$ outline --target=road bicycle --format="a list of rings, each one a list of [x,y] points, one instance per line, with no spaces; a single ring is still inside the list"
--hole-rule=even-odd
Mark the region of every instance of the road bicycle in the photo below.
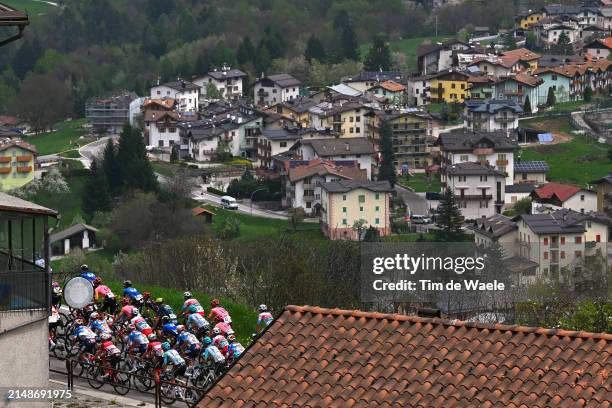
[[[126,395],[130,389],[130,377],[129,373],[115,369],[106,359],[98,359],[94,358],[90,360],[92,364],[87,368],[86,375],[87,381],[92,388],[99,389],[105,384],[107,383],[111,385],[117,394],[122,395]]]

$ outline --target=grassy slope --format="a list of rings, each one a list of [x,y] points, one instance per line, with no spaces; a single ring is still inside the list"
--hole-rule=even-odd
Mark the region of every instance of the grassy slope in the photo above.
[[[429,180],[424,173],[418,173],[410,176],[401,177],[399,181],[402,185],[410,187],[416,192],[440,192],[441,188],[440,175],[433,175]]]
[[[39,155],[45,155],[57,153],[77,147],[90,140],[79,140],[79,138],[84,132],[80,127],[85,123],[85,119],[80,119],[67,122],[63,122],[57,125],[55,130],[52,132],[27,137],[26,140],[30,143],[36,146]]]
[[[431,37],[420,37],[408,38],[400,40],[390,41],[390,48],[392,52],[400,52],[406,55],[406,64],[410,71],[416,71],[416,65],[417,61],[416,52],[417,47],[425,41],[431,41],[432,43],[445,40],[447,38],[438,36],[438,37],[433,36]],[[360,45],[359,52],[363,59],[365,58],[371,46],[371,42]]]
[[[42,13],[46,12],[49,8],[54,6],[48,4],[41,1],[31,0],[2,0],[2,4],[3,3],[12,7],[19,10],[27,12],[31,16],[35,16]]]

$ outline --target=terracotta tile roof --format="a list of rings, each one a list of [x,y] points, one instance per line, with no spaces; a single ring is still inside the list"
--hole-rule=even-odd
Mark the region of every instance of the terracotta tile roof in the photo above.
[[[25,150],[29,151],[35,155],[37,155],[37,151],[35,146],[24,141],[20,140],[12,140],[6,143],[0,144],[0,151],[3,151],[8,149],[12,147],[18,147]]]
[[[304,306],[288,306],[261,336],[199,402],[200,408],[233,407],[551,407],[609,407],[612,396],[612,335],[539,328],[479,323]]]
[[[331,175],[339,177],[343,179],[356,180],[367,180],[367,171],[364,169],[360,169],[357,161],[351,161],[350,165],[341,165],[336,162],[329,160],[317,159],[313,159],[305,165],[293,167],[289,169],[288,175],[290,182],[295,182],[311,176],[316,176]]]
[[[198,216],[202,214],[216,215],[215,213],[205,208],[201,207],[196,207],[191,210],[191,212],[193,216]]]
[[[404,85],[395,82],[390,80],[387,81],[381,82],[381,83],[377,85],[382,88],[391,92],[400,92],[405,90],[406,89]]]
[[[582,190],[581,188],[573,185],[564,184],[552,182],[550,182],[540,188],[535,189],[533,192],[534,195],[541,199],[550,199],[555,195],[559,200],[563,202],[570,198],[578,192]]]
[[[534,76],[528,74],[522,73],[517,73],[519,74],[500,77],[498,82],[504,82],[509,80],[513,80],[529,86],[534,88],[544,81],[543,80]]]
[[[191,121],[195,121],[199,118],[194,114],[183,114],[179,112],[171,111],[145,110],[144,121],[147,122],[158,122],[167,117],[169,117],[171,121],[179,122]]]
[[[525,48],[521,48],[513,50],[504,52],[500,58],[502,62],[505,66],[510,66],[514,65],[517,61],[527,61],[527,62],[539,59],[540,55],[529,50]]]
[[[166,109],[171,109],[175,106],[176,102],[176,100],[172,98],[166,98],[162,99],[146,99],[143,104],[143,108],[148,108],[153,109],[154,106],[159,106]]]

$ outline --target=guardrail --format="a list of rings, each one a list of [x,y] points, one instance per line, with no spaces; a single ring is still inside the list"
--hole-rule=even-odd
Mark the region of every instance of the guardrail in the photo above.
[[[188,385],[181,380],[168,380],[162,379],[163,375],[160,368],[155,370],[155,376],[146,376],[133,372],[89,362],[83,363],[76,359],[59,357],[50,354],[48,358],[65,362],[66,371],[49,367],[49,372],[67,376],[67,387],[73,391],[75,377],[85,379],[92,388],[99,389],[106,385],[110,385],[118,395],[125,395],[132,391],[152,395],[154,399],[156,408],[161,408],[165,405],[170,405],[178,401],[185,403],[189,407],[195,407],[214,381],[207,382],[208,388],[199,388]],[[112,372],[109,378],[103,378],[99,374]]]

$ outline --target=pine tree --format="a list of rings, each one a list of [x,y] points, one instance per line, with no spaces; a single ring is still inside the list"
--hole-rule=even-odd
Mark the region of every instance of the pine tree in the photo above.
[[[309,62],[313,59],[320,61],[325,61],[326,57],[324,47],[321,41],[313,34],[309,37],[304,55],[306,60]]]
[[[373,44],[368,53],[364,62],[364,69],[367,71],[379,71],[377,70],[388,71],[391,67],[391,57],[389,48],[387,43],[386,43],[384,35],[377,35],[374,40]]]
[[[525,48],[531,50],[531,51],[535,51],[537,50],[537,46],[535,34],[531,31],[529,31],[526,37],[525,44]]]
[[[119,162],[120,174],[123,190],[141,190],[146,192],[151,191],[157,191],[158,187],[158,183],[147,155],[143,138],[139,130],[126,123],[120,136],[117,158]]]
[[[270,53],[267,48],[262,42],[258,48],[256,57],[254,63],[256,69],[258,73],[262,73],[266,71],[270,67],[271,63]]]
[[[438,232],[439,238],[444,241],[452,242],[461,239],[463,235],[461,228],[462,217],[454,195],[451,189],[447,187],[445,191],[442,194],[440,201],[440,212],[437,218],[438,225],[442,228]]]
[[[506,46],[508,50],[513,50],[517,49],[517,45],[516,40],[512,34],[511,33],[506,37],[505,42],[505,46]]]
[[[396,171],[394,163],[394,155],[392,141],[392,131],[389,123],[385,121],[381,125],[379,133],[380,133],[380,150],[382,157],[382,159],[378,175],[378,180],[387,180],[393,188],[397,179]]]
[[[109,138],[103,152],[102,161],[102,166],[110,191],[113,196],[119,195],[121,191],[121,183],[120,168],[117,156],[117,152],[113,140]]]
[[[547,100],[547,105],[550,107],[554,106],[556,102],[556,98],[554,90],[552,87],[549,87],[548,91]]]
[[[161,60],[160,65],[160,73],[161,79],[164,83],[165,82],[175,79],[174,77],[176,73],[173,65],[171,61],[166,57],[165,57]]]
[[[525,114],[531,114],[532,112],[532,110],[530,100],[528,95],[527,95],[524,102],[523,109],[523,110]]]
[[[587,86],[584,90],[584,94],[583,96],[584,102],[591,102],[593,94],[593,91],[591,87],[589,86]]]
[[[564,55],[573,55],[573,49],[569,37],[565,31],[561,31],[563,32],[560,34],[556,44],[551,47],[551,51],[555,54]]]
[[[341,42],[342,54],[345,59],[354,60],[359,60],[358,51],[358,47],[356,34],[352,25],[350,25],[342,29],[340,38]]]
[[[92,216],[96,211],[107,212],[112,209],[112,199],[106,177],[103,171],[98,168],[97,161],[94,159],[91,164],[89,176],[84,187],[82,199],[82,207],[84,212]]]
[[[238,47],[237,52],[237,60],[238,64],[243,65],[254,61],[256,52],[255,53],[255,48],[249,37],[245,37],[241,42]]]

